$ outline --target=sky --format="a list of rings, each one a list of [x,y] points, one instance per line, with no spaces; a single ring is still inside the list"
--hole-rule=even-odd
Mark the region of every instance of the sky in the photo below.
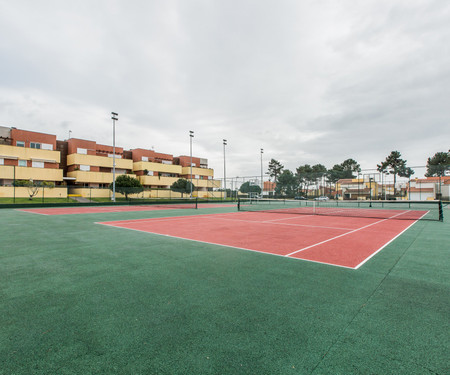
[[[190,154],[189,131],[194,131],[193,155],[207,159],[217,178],[224,177],[223,139],[227,139],[226,154],[226,177],[260,175],[262,150],[264,174],[271,158],[293,171],[302,164],[322,164],[329,168],[349,158],[355,159],[363,169],[373,169],[394,150],[400,151],[408,166],[424,166],[429,156],[450,149],[450,0],[440,0],[88,0],[66,1],[28,0],[0,0],[0,125],[53,134],[62,140],[70,136],[112,145],[111,110],[119,114],[116,130],[116,145],[126,149],[145,148],[177,156]]]

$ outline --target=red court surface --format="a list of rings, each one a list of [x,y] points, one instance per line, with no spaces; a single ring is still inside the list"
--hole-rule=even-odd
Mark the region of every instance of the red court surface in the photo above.
[[[173,204],[161,205],[155,204],[157,205],[146,205],[124,206],[99,206],[69,207],[24,209],[18,209],[18,211],[44,215],[58,215],[79,214],[102,213],[119,212],[142,211],[164,210],[171,209],[184,209],[191,208],[185,204],[181,205]],[[236,205],[228,204],[205,204],[198,204],[198,208],[209,208],[232,207],[236,207]]]
[[[350,268],[357,269],[394,239],[416,222],[415,220],[376,219],[370,218],[337,217],[310,215],[282,214],[262,212],[237,212],[233,213],[191,216],[103,222],[99,224],[169,236],[189,240],[220,245],[283,256]]]

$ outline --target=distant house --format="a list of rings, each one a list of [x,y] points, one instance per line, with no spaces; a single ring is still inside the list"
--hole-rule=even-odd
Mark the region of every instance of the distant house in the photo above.
[[[415,179],[410,181],[409,189],[409,200],[431,200],[438,199],[449,200],[450,192],[450,177],[445,176],[440,178],[438,177],[429,177],[421,179]]]
[[[336,184],[336,192],[337,190],[336,198],[345,200],[349,199],[353,200],[357,199],[362,200],[373,199],[377,199],[380,191],[380,185],[375,181],[371,181],[360,179],[339,179]]]

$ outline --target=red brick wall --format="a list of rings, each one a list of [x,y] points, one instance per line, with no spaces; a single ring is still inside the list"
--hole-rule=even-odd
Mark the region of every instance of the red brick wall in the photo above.
[[[176,159],[178,163],[178,165],[180,165],[183,167],[189,167],[190,165],[190,156],[180,156],[174,159]],[[199,167],[200,167],[200,158],[194,157],[192,157],[192,162],[194,165],[192,166]]]
[[[133,149],[132,152],[132,158],[134,162],[142,161],[142,157],[148,157],[148,161],[151,162],[160,162],[163,160],[172,161],[174,160],[173,155],[170,154],[158,153],[152,150],[142,149],[138,148],[140,149]]]
[[[82,148],[87,149],[87,154],[90,155],[96,155],[96,142],[94,141],[85,140],[73,138],[72,138],[68,140],[68,154],[76,154],[77,152],[77,148]]]
[[[25,141],[25,147],[30,147],[30,142],[44,143],[53,145],[53,150],[56,150],[56,135],[53,135],[42,133],[28,131],[17,129],[11,129],[11,133],[12,145],[15,146],[17,141]]]
[[[155,152],[152,150],[148,150],[139,148],[137,149],[130,150],[132,151],[132,158],[133,162],[135,162],[142,161],[142,157],[148,157],[148,161],[150,162],[154,162],[155,160]]]
[[[96,147],[96,154],[100,156],[106,156],[109,154],[113,154],[113,146],[97,144]],[[123,148],[115,146],[115,153],[121,155],[123,154]]]

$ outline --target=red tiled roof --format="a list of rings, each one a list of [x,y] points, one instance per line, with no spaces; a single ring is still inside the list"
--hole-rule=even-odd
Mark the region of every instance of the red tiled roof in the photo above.
[[[432,188],[419,188],[411,187],[410,190],[410,192],[434,192],[434,189]]]

